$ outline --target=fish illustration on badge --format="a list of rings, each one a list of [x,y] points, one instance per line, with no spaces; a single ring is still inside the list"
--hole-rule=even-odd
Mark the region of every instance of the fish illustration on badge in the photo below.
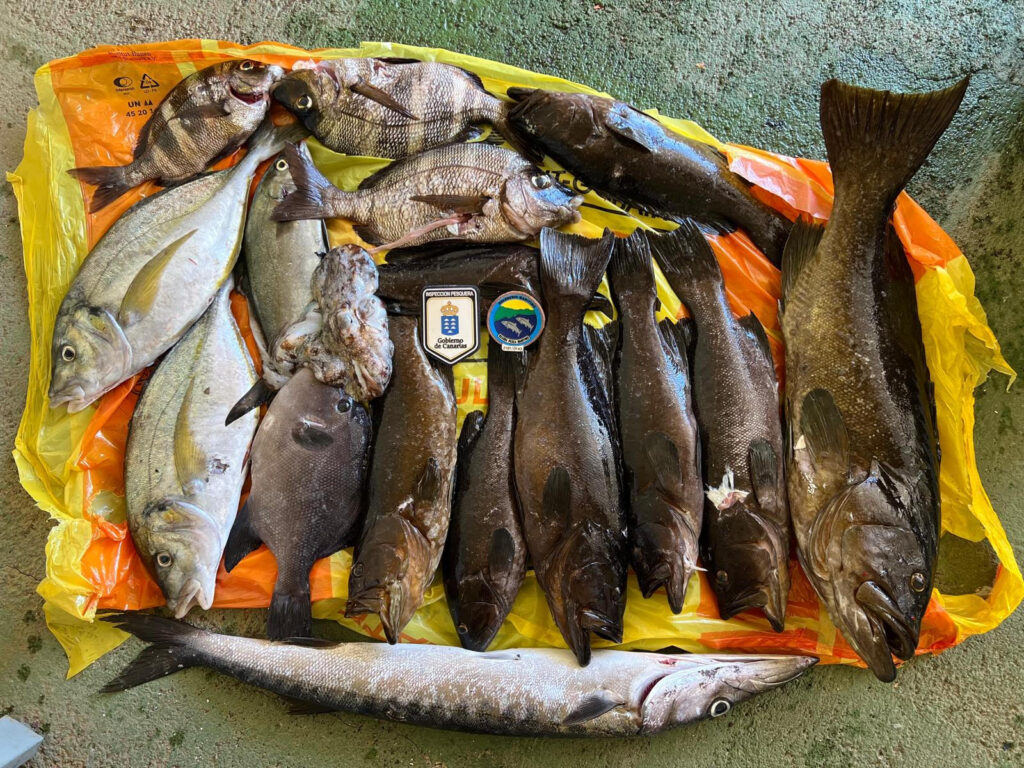
[[[538,338],[544,327],[546,317],[538,300],[530,294],[522,291],[511,291],[501,295],[492,303],[487,316],[487,326],[491,338],[502,346],[502,350],[515,351],[523,349],[531,344]]]
[[[422,320],[420,324],[423,346],[428,353],[448,364],[453,364],[468,357],[478,350],[480,341],[479,325],[478,294],[475,286],[430,286],[423,289],[422,298]]]

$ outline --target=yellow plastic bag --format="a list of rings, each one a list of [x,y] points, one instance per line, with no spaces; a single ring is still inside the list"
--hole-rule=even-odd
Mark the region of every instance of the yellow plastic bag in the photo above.
[[[247,47],[216,41],[188,40],[131,47],[103,47],[44,65],[35,76],[40,107],[30,114],[23,163],[9,177],[18,199],[28,283],[32,349],[28,397],[14,452],[23,486],[57,522],[46,546],[46,578],[40,583],[48,625],[68,653],[71,676],[123,640],[125,634],[93,619],[97,610],[145,608],[162,604],[162,595],[139,562],[124,523],[122,448],[138,388],[137,376],[106,395],[93,407],[74,415],[48,408],[49,347],[55,313],[83,257],[115,219],[154,187],[147,183],[97,214],[86,215],[81,186],[64,172],[70,167],[128,162],[137,132],[165,93],[185,75],[226,58],[249,57],[291,68],[296,61],[351,56],[396,56],[451,63],[477,73],[490,91],[502,95],[510,85],[595,92],[579,84],[448,51],[368,42],[356,49],[307,51],[269,42]],[[1000,623],[1022,600],[1024,582],[998,519],[982,487],[973,452],[973,390],[993,368],[1013,377],[975,297],[972,270],[949,237],[904,194],[893,219],[915,271],[926,352],[935,384],[943,461],[940,474],[943,529],[972,540],[987,538],[1001,562],[990,596],[934,594],[923,624],[918,653],[938,652]],[[675,617],[659,595],[645,601],[630,576],[623,647],[653,649],[673,645],[689,650],[767,651],[816,654],[826,662],[857,663],[857,657],[837,633],[795,561],[785,632],[774,634],[759,613],[721,621],[705,576],[691,580],[683,613]],[[693,123],[652,114],[678,132],[718,147],[765,200],[791,216],[802,211],[827,219],[832,199],[831,178],[824,163],[775,156],[755,149],[722,144]],[[783,358],[776,312],[780,275],[740,232],[711,241],[725,274],[728,295],[736,312],[754,311],[767,328],[778,366]],[[564,645],[531,572],[493,647]],[[214,604],[220,607],[267,606],[277,566],[263,547],[228,574],[221,569]],[[383,637],[376,619],[343,619],[350,554],[343,551],[317,564],[311,578],[315,617],[334,619],[369,635]],[[668,223],[631,214],[592,193],[554,164],[547,168],[588,196],[583,219],[574,230],[594,236],[607,226],[623,235],[638,227],[670,228]],[[439,581],[429,588],[424,605],[404,631],[402,640],[458,644]],[[350,188],[389,161],[336,155],[311,141],[316,164],[339,186]],[[461,416],[486,404],[485,349],[476,358],[456,366],[456,392]],[[683,308],[658,274],[663,313],[679,316]],[[331,222],[332,243],[356,239],[349,225]],[[234,307],[244,331],[248,321],[245,301],[237,296]],[[600,323],[604,317],[592,312],[587,322]]]

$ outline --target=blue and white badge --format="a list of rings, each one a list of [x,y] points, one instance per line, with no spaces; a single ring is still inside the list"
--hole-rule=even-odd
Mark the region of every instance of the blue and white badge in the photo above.
[[[479,348],[478,294],[475,286],[432,286],[423,289],[421,328],[422,343],[427,352],[447,363],[453,364],[471,355]]]
[[[530,294],[522,291],[512,291],[499,296],[492,304],[488,312],[487,323],[489,334],[505,351],[518,351],[530,345],[538,338],[544,327],[545,316],[538,300]]]

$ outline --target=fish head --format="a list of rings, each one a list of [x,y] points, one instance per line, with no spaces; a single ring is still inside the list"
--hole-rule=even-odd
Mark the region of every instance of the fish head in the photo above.
[[[269,100],[271,90],[273,85],[284,76],[285,72],[280,66],[267,64],[251,59],[241,59],[224,63],[223,75],[229,91],[232,97],[243,104],[255,104],[265,102]]]
[[[278,202],[282,201],[290,193],[295,190],[295,185],[290,172],[288,161],[283,152],[276,156],[260,181],[258,193],[264,195],[270,199]]]
[[[177,618],[182,618],[195,604],[207,611],[212,604],[217,574],[225,543],[219,528],[205,510],[181,498],[168,497],[150,503],[143,512],[141,524],[133,528],[133,539],[140,557],[161,588],[169,608]]]
[[[119,323],[107,310],[80,304],[70,306],[66,304],[61,307],[55,323],[51,349],[51,380],[48,396],[52,408],[66,403],[69,412],[78,412],[132,374],[132,350]]]
[[[594,138],[601,122],[594,113],[603,101],[587,94],[567,93],[526,88],[509,88],[508,95],[515,103],[509,111],[509,123],[516,132],[533,140],[550,154],[558,155],[567,149],[583,147]]]
[[[495,591],[483,573],[462,575],[457,586],[457,599],[450,601],[449,605],[461,645],[468,650],[483,651],[488,647],[500,628],[507,612],[502,599]]]
[[[505,218],[513,228],[522,233],[525,238],[534,236],[545,227],[558,227],[579,221],[581,216],[578,210],[584,198],[533,165],[529,166],[505,182],[501,195],[501,210]]]
[[[292,71],[275,83],[271,91],[273,98],[296,116],[310,132],[316,133],[324,112],[328,111],[338,96],[338,86],[328,73],[317,67]]]

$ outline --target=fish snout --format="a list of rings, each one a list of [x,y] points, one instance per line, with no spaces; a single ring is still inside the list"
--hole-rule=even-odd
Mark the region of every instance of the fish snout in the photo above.
[[[51,388],[48,394],[51,408],[56,408],[66,404],[69,413],[74,413],[80,411],[86,407],[84,388],[80,385],[75,385],[56,391]]]
[[[873,581],[866,581],[859,586],[855,594],[856,602],[867,616],[876,644],[883,644],[888,652],[904,660],[911,658],[916,650],[920,631],[911,621],[907,619],[896,603],[879,584]]]
[[[167,605],[177,619],[182,619],[194,605],[208,611],[212,604],[213,590],[206,590],[198,579],[193,578],[184,584],[176,598],[167,597]]]
[[[462,646],[468,650],[483,651],[488,647],[498,631],[503,621],[503,617],[499,609],[495,604],[488,602],[473,602],[460,605],[458,614],[459,622],[456,628]]]

